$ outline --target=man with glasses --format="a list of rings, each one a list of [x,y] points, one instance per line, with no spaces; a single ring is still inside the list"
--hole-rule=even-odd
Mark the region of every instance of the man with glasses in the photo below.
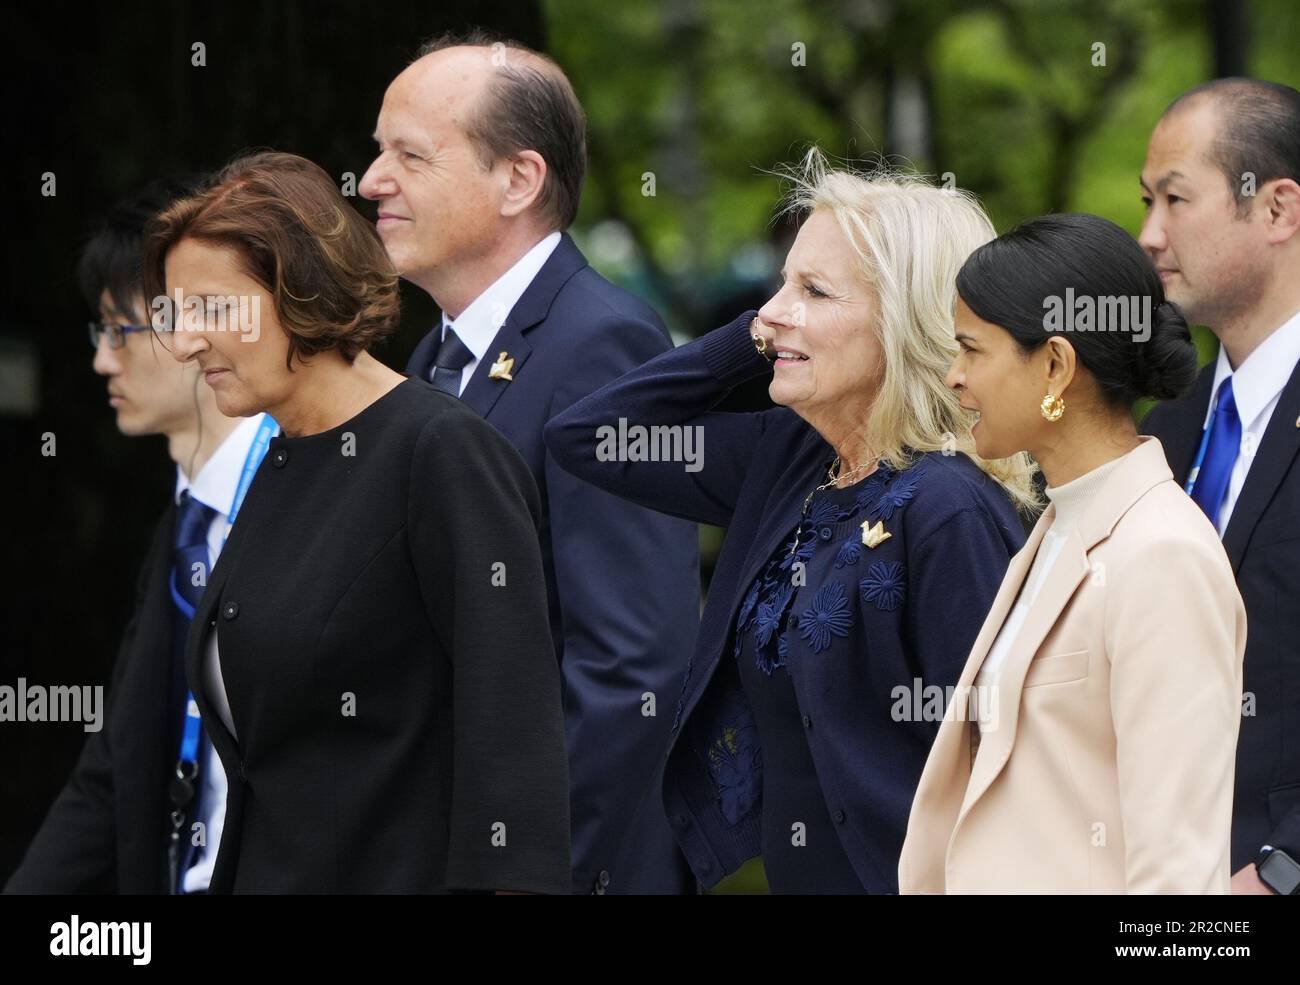
[[[5,889],[6,893],[189,893],[206,891],[218,850],[225,805],[226,777],[202,730],[187,691],[181,657],[190,619],[221,548],[240,487],[245,487],[274,422],[262,415],[248,419],[227,418],[217,410],[212,389],[203,384],[197,363],[179,364],[168,351],[169,337],[152,331],[149,306],[141,293],[139,259],[146,224],[155,214],[202,187],[198,178],[177,178],[157,182],[113,209],[87,245],[78,268],[82,292],[101,317],[90,325],[94,371],[104,378],[120,432],[129,436],[164,434],[178,473],[174,493],[157,526],[150,551],[138,577],[134,611],[122,639],[114,669],[105,727],[90,736],[74,769]]]

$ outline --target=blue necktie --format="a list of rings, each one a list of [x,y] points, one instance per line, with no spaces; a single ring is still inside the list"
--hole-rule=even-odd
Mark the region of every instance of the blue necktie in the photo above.
[[[1217,525],[1218,516],[1226,494],[1234,466],[1240,452],[1242,430],[1233,392],[1232,376],[1227,376],[1220,386],[1217,404],[1211,423],[1207,449],[1191,493],[1192,498],[1205,512],[1213,524]]]
[[[209,562],[208,549],[208,534],[212,521],[217,514],[216,509],[192,497],[189,490],[184,490],[181,495],[175,526],[173,558],[173,576],[178,592],[192,608],[197,608],[207,583]]]
[[[437,388],[454,396],[459,396],[462,370],[475,356],[459,338],[452,327],[447,326],[446,335],[437,352],[430,382]]]
[[[208,532],[217,510],[192,497],[188,489],[181,493],[174,532],[172,580],[177,592],[190,607],[191,612],[198,607],[206,587],[209,573]],[[188,692],[184,674],[184,650],[192,616],[173,600],[173,647],[174,675],[179,675],[179,696],[175,698],[177,704],[183,703]],[[179,875],[182,882],[186,871],[193,862],[197,850],[190,839],[190,829],[186,828],[182,833]],[[189,817],[191,822],[199,817],[202,783],[201,773],[194,778],[194,799],[190,806]],[[197,766],[201,772],[207,747],[206,730],[200,732],[200,742]],[[180,710],[183,719],[185,711],[183,706]],[[180,885],[172,889],[179,893]]]

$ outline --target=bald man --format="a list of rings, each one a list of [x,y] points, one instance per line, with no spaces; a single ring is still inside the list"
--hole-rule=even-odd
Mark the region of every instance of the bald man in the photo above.
[[[505,434],[528,462],[543,497],[542,540],[553,638],[562,666],[570,775],[574,893],[683,893],[697,888],[661,808],[660,779],[673,706],[699,624],[698,534],[694,524],[633,506],[562,471],[550,456],[541,437],[547,421],[579,399],[672,346],[665,328],[653,309],[593,271],[566,231],[576,216],[585,169],[585,117],[569,82],[555,62],[512,42],[478,34],[444,37],[426,45],[386,91],[374,135],[379,153],[360,182],[361,195],[378,203],[377,229],[399,274],[431,295],[442,311],[441,321],[417,346],[405,371],[459,397]]]

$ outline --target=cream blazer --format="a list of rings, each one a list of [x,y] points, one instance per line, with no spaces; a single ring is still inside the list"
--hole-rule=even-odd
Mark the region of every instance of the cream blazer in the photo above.
[[[900,893],[1226,893],[1229,888],[1229,854],[1236,739],[1240,722],[1246,615],[1228,558],[1208,518],[1173,480],[1158,439],[1148,436],[1108,475],[1064,545],[1004,662],[996,684],[972,696],[975,678],[1019,592],[1056,509],[1049,505],[1010,567],[953,693],[914,798],[899,866]],[[981,735],[974,717],[986,713],[992,728]]]

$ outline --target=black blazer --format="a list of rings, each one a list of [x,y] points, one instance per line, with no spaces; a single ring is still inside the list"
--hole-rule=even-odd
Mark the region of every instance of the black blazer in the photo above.
[[[1243,679],[1245,698],[1237,749],[1231,861],[1233,872],[1256,860],[1261,847],[1267,843],[1300,859],[1300,604],[1300,478],[1300,364],[1281,393],[1224,534],[1223,543],[1234,570],[1247,613],[1247,635]],[[1176,481],[1185,483],[1200,441],[1215,371],[1213,362],[1203,369],[1191,391],[1181,399],[1156,406],[1144,420],[1143,431],[1159,438]]]
[[[177,754],[182,716],[183,680],[172,653],[174,609],[167,584],[176,511],[174,502],[162,513],[137,580],[133,612],[120,644],[110,685],[103,729],[89,736],[72,774],[49,810],[26,855],[5,886],[5,893],[167,893],[168,783]]]
[[[230,783],[226,815],[211,892],[392,893],[503,889],[566,894],[569,887],[569,825],[564,733],[557,663],[550,637],[538,534],[539,496],[528,470],[508,442],[460,401],[418,380],[404,380],[348,422],[316,435],[272,439],[190,627],[185,671]],[[235,733],[217,715],[201,669],[209,634],[215,631]]]

